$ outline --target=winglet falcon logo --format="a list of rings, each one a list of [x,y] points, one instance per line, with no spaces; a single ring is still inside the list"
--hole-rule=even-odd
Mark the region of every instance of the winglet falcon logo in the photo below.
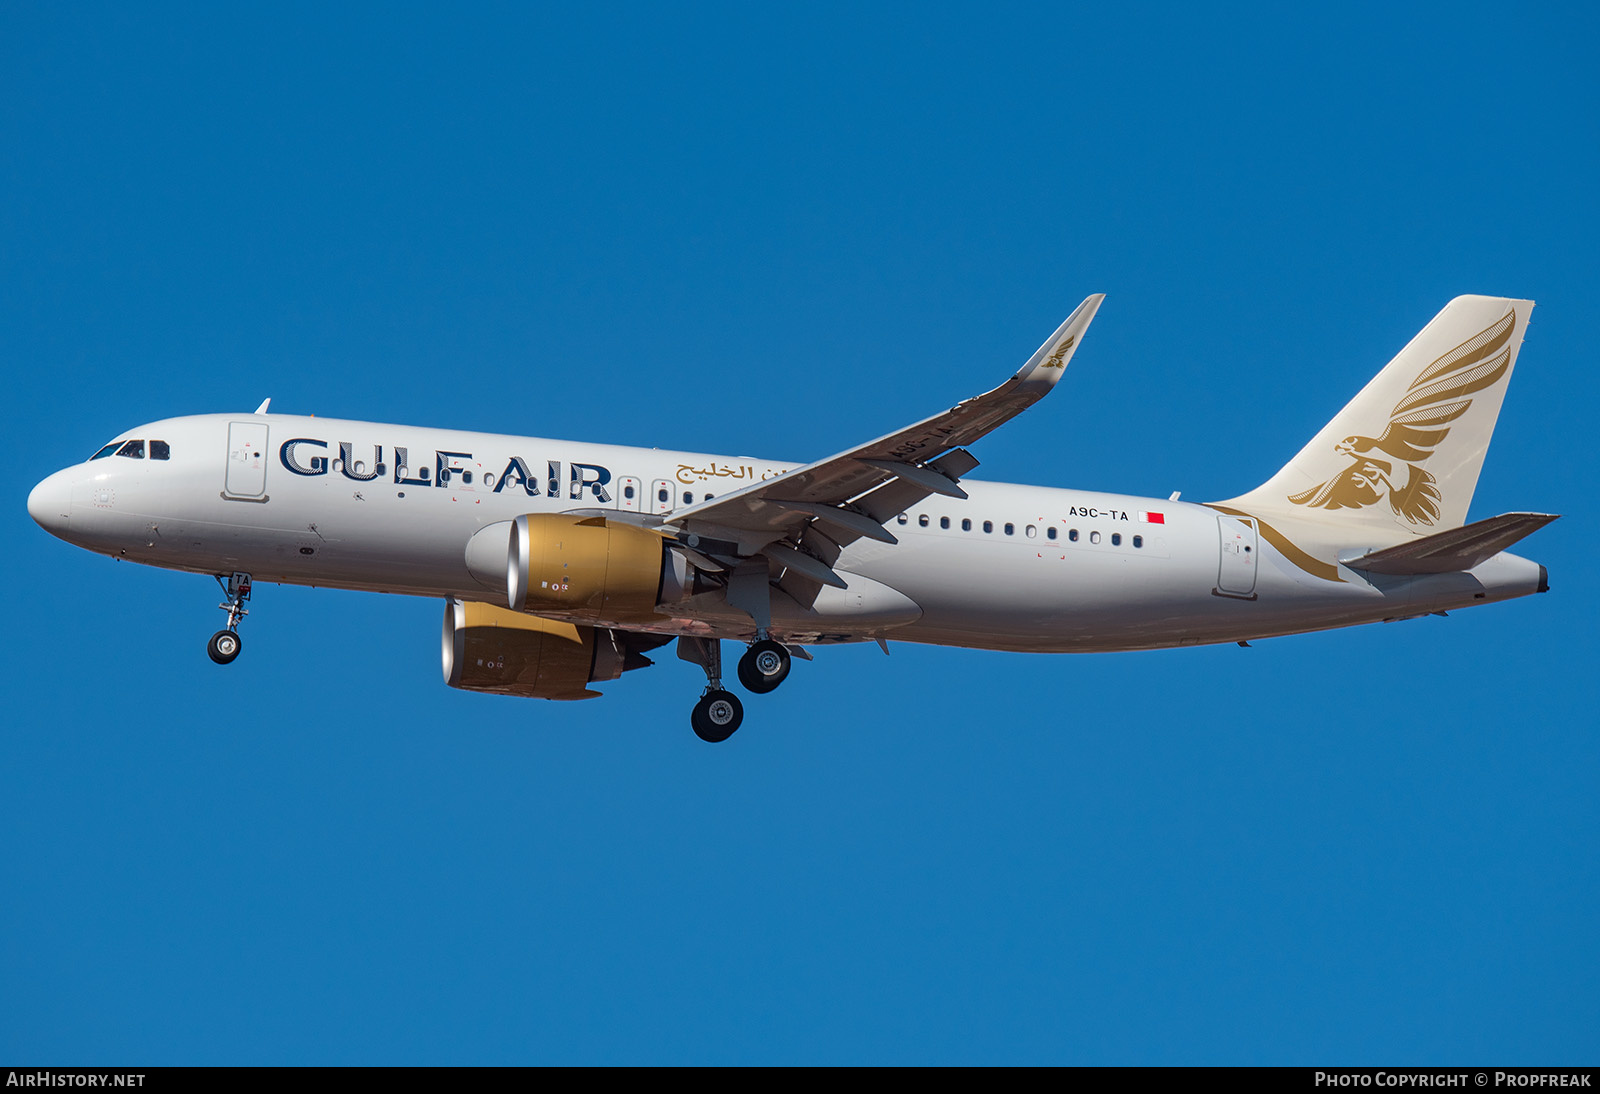
[[[1057,348],[1047,361],[1043,364],[1043,368],[1065,369],[1063,359],[1068,350],[1075,344],[1075,335],[1069,335]]]
[[[1379,437],[1349,436],[1335,446],[1336,451],[1353,459],[1349,466],[1329,480],[1288,498],[1291,503],[1332,510],[1371,506],[1386,496],[1395,514],[1414,524],[1433,525],[1438,518],[1442,499],[1435,476],[1421,467],[1449,434],[1451,426],[1472,404],[1471,396],[1494,385],[1506,375],[1511,357],[1510,341],[1516,319],[1514,308],[1498,321],[1432,363],[1412,382],[1390,415],[1389,424]],[[1408,474],[1400,481],[1402,467]]]

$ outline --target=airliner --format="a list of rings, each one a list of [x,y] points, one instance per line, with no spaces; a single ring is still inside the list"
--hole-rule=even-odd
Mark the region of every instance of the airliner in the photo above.
[[[819,645],[896,641],[1027,652],[1125,651],[1226,643],[1435,614],[1547,591],[1547,569],[1506,549],[1558,517],[1517,511],[1467,523],[1467,511],[1533,306],[1531,301],[1469,295],[1455,298],[1286,465],[1257,489],[1228,500],[1203,503],[968,479],[979,462],[967,448],[1047,395],[1063,377],[1104,297],[1089,296],[1014,375],[992,390],[888,435],[814,462],[671,451],[270,413],[270,398],[253,413],[190,415],[137,426],[37,484],[28,498],[29,515],[50,534],[99,554],[216,578],[227,623],[208,641],[210,659],[225,666],[241,653],[240,625],[256,582],[313,585],[441,598],[443,677],[452,688],[561,701],[598,697],[592,687],[653,663],[647,655],[675,640],[677,656],[703,668],[707,684],[689,719],[701,740],[725,741],[743,722],[742,701],[723,685],[722,641],[743,644],[735,675],[748,693],[771,693]]]

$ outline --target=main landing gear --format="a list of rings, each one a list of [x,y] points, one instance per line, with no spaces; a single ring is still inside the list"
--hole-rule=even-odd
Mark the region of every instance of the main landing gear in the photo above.
[[[234,572],[224,581],[221,575],[216,575],[216,579],[225,592],[226,601],[218,606],[227,612],[228,620],[226,629],[216,632],[208,641],[208,655],[215,663],[225,665],[236,659],[242,648],[242,641],[237,632],[239,622],[249,612],[243,605],[251,598],[251,574]]]
[[[708,686],[691,712],[691,724],[697,736],[710,743],[718,743],[730,737],[742,724],[743,710],[740,699],[722,686],[720,640],[684,636],[679,639],[678,654],[680,658],[700,665],[706,672]],[[782,644],[762,636],[749,647],[738,663],[737,674],[742,685],[753,694],[764,694],[773,691],[785,680],[792,666],[792,655]]]
[[[742,685],[749,691],[756,694],[765,694],[774,690],[786,679],[792,664],[792,658],[788,650],[780,643],[764,638],[752,644],[738,662],[737,675]]]
[[[691,724],[697,736],[709,743],[723,742],[741,726],[743,714],[742,704],[736,696],[722,687],[720,640],[683,636],[678,641],[678,655],[681,659],[699,664],[707,675],[707,688],[691,712]]]
[[[714,686],[709,686],[691,712],[691,724],[697,736],[709,743],[720,743],[733,734],[742,723],[743,712],[740,700],[732,693]]]

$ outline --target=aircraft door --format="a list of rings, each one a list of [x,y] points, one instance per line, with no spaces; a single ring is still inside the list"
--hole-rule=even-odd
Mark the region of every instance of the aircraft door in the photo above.
[[[1220,537],[1220,560],[1217,592],[1222,595],[1253,599],[1255,592],[1258,546],[1256,525],[1252,519],[1223,516],[1218,518]]]
[[[618,481],[618,507],[624,511],[640,511],[642,503],[642,483],[638,478],[630,476],[621,476]]]
[[[229,427],[227,464],[224,495],[230,499],[266,502],[265,486],[268,446],[268,424],[260,422],[230,422]]]
[[[660,515],[672,511],[675,488],[673,483],[668,480],[657,480],[652,483],[650,495],[651,511]]]

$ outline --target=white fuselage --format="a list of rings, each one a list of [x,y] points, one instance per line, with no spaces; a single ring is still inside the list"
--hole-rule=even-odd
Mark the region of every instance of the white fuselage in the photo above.
[[[52,533],[91,550],[156,566],[212,574],[247,572],[265,581],[505,603],[505,584],[468,568],[467,545],[477,531],[526,514],[606,510],[660,515],[783,473],[794,463],[351,421],[270,414],[190,416],[151,423],[123,436],[168,445],[169,459],[107,455],[57,472],[34,489],[29,511]],[[1543,586],[1540,566],[1504,552],[1468,572],[1407,577],[1369,575],[1343,567],[1324,549],[1316,573],[1268,541],[1255,525],[1206,505],[964,479],[965,501],[934,495],[888,525],[898,544],[859,539],[846,546],[833,568],[855,588],[820,598],[804,620],[775,611],[773,632],[795,643],[880,638],[980,648],[1048,652],[1155,648],[1239,640],[1417,615],[1527,595]],[[665,614],[655,631],[749,637],[748,619],[707,622]],[[918,609],[875,615],[853,603],[880,587]]]

